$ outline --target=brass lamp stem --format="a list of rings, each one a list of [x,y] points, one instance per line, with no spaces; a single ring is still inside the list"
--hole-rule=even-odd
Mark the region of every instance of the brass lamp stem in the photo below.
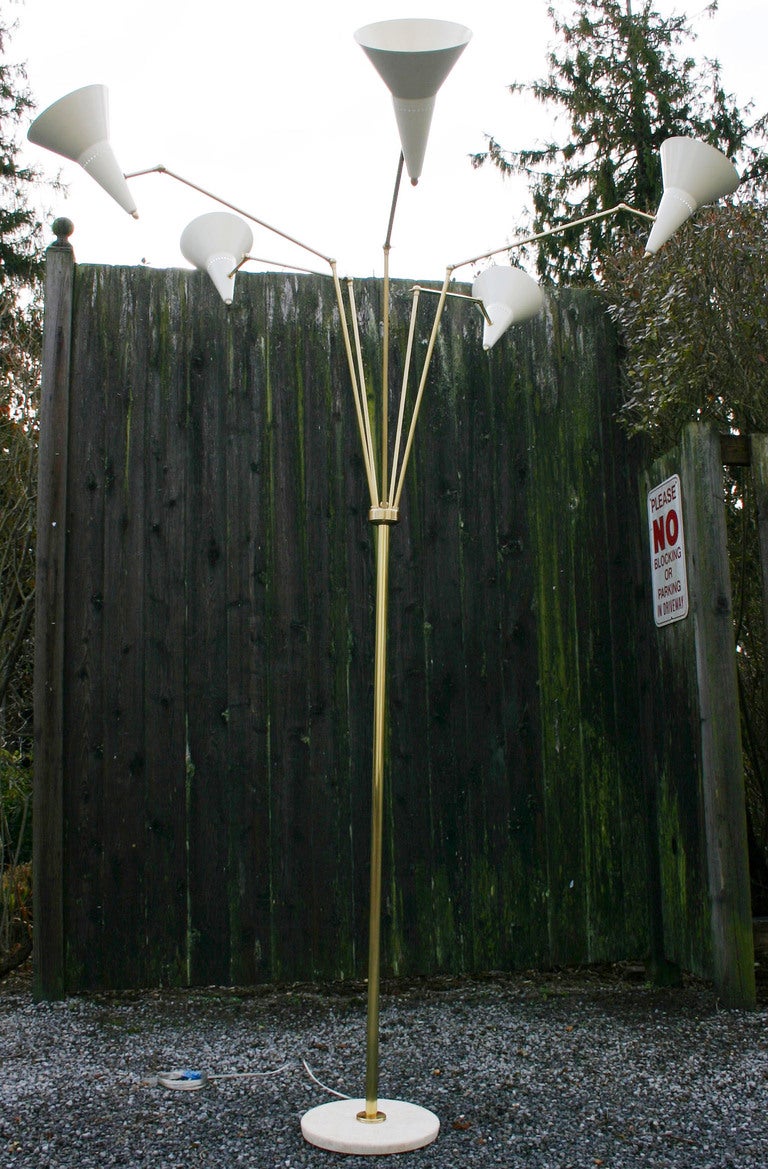
[[[383,254],[384,263],[383,286],[383,325],[381,411],[381,475],[382,491],[387,492],[388,474],[388,455],[389,441],[388,426],[389,404],[389,346],[390,324],[390,271],[389,266],[390,246],[387,242],[384,247]]]
[[[378,1108],[382,871],[386,714],[387,634],[389,575],[390,529],[399,519],[398,507],[391,494],[397,481],[402,492],[402,478],[413,438],[414,416],[399,481],[398,466],[407,384],[414,338],[418,291],[414,293],[394,455],[390,469],[388,424],[389,404],[390,292],[389,256],[394,218],[404,161],[401,153],[398,166],[384,251],[382,384],[381,391],[381,463],[377,477],[355,303],[351,280],[347,284],[357,360],[357,375],[335,268],[332,264],[342,318],[361,440],[372,497],[369,520],[376,528],[376,577],[373,734],[367,1011],[365,1108],[356,1115],[359,1121],[370,1124],[382,1122],[387,1118]],[[416,412],[423,392],[450,275],[448,271],[425,361]],[[374,494],[380,481],[382,496]]]
[[[376,590],[372,792],[370,878],[368,977],[365,1110],[358,1118],[372,1123],[385,1118],[378,1108],[380,947],[384,767],[385,751],[387,623],[389,573],[390,528],[397,516],[396,510],[389,508],[372,509],[371,520],[377,527],[376,558],[377,579]]]
[[[387,492],[388,476],[388,458],[389,442],[388,427],[389,405],[389,347],[390,325],[390,267],[389,263],[393,228],[404,164],[404,157],[401,151],[399,157],[386,236],[383,248],[384,269],[383,274],[383,337],[382,362],[381,423],[381,475],[382,491]]]

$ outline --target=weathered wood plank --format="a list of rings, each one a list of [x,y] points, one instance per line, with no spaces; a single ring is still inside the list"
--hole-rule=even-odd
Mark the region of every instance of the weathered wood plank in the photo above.
[[[146,284],[142,315],[147,329],[141,342],[147,349],[145,386],[136,388],[146,399],[143,443],[145,474],[145,504],[143,520],[145,571],[143,651],[145,666],[144,707],[145,860],[144,903],[146,949],[144,978],[155,984],[184,985],[187,980],[187,720],[185,639],[187,596],[185,572],[188,518],[186,512],[188,463],[187,396],[183,339],[187,325],[186,291],[179,274],[169,273]]]
[[[187,733],[186,766],[188,819],[189,977],[194,984],[227,983],[230,973],[230,930],[229,897],[230,870],[229,799],[225,781],[228,767],[227,549],[226,404],[230,374],[227,311],[202,272],[190,279],[190,328],[186,370],[188,402],[188,471],[186,482],[187,543],[186,547],[187,619],[185,632],[187,665]]]
[[[144,932],[146,883],[152,876],[146,872],[144,688],[145,674],[144,641],[145,492],[144,427],[147,352],[143,328],[146,319],[141,295],[147,281],[133,279],[129,270],[121,269],[109,289],[112,312],[103,320],[102,377],[105,406],[104,457],[104,569],[101,678],[104,691],[103,749],[110,780],[103,816],[101,886],[105,916],[101,957],[104,981],[109,987],[119,986],[124,978],[133,986],[143,975],[146,959],[136,941]]]
[[[394,633],[390,656],[391,828],[393,851],[390,868],[393,944],[392,960],[396,970],[409,969],[425,941],[443,968],[450,949],[460,963],[470,962],[473,932],[472,886],[468,870],[468,839],[473,829],[472,797],[480,792],[467,757],[467,724],[464,683],[468,663],[461,603],[462,539],[459,503],[459,460],[456,442],[458,396],[462,369],[451,364],[448,341],[438,345],[419,424],[420,428],[401,505],[403,523],[392,531],[393,585],[390,606],[390,628]],[[450,776],[461,776],[459,784],[451,783]]]
[[[34,890],[35,912],[34,952],[35,996],[55,999],[65,994],[64,937],[63,802],[64,704],[65,600],[71,332],[74,255],[65,230],[46,254],[45,314],[40,414],[39,473],[37,521],[34,716]]]
[[[658,895],[652,888],[651,911],[658,916],[652,923],[652,962],[661,982],[675,978],[675,968],[707,977],[713,968],[706,875],[706,853],[703,832],[698,705],[693,624],[690,618],[652,631],[647,664],[647,703],[642,724],[646,767],[649,775],[648,802],[652,817],[649,838],[649,871],[659,879]],[[641,480],[640,511],[644,517],[643,548],[646,581],[650,582],[649,541],[647,526],[647,495],[650,490],[680,470],[679,452],[672,452],[654,463]],[[655,600],[647,593],[646,603],[649,622]],[[684,526],[687,513],[686,492],[682,497]]]
[[[696,646],[696,665],[701,723],[701,756],[704,824],[706,844],[713,954],[713,975],[718,992],[726,1005],[747,1008],[755,1005],[754,956],[739,705],[719,434],[699,424],[692,424],[684,430],[681,453],[682,485],[686,500],[686,527],[691,539],[690,578]]]
[[[355,948],[350,944],[350,922],[353,891],[349,863],[349,820],[346,799],[340,800],[349,776],[348,736],[337,737],[340,725],[333,711],[337,700],[346,716],[347,691],[338,687],[340,677],[333,660],[338,654],[343,669],[347,657],[346,632],[346,575],[339,558],[346,518],[342,488],[345,462],[340,445],[344,440],[341,409],[334,410],[334,371],[315,359],[318,338],[324,351],[330,352],[334,321],[333,300],[323,295],[323,285],[317,290],[303,286],[297,310],[300,319],[316,321],[313,339],[297,334],[297,376],[303,387],[303,436],[307,537],[307,609],[308,613],[307,692],[309,706],[307,820],[311,860],[308,873],[311,901],[312,976],[325,977],[341,968],[353,973]]]
[[[596,684],[606,691],[604,731],[615,772],[609,782],[614,789],[617,814],[613,836],[606,841],[621,866],[621,897],[614,900],[613,930],[624,930],[620,943],[626,953],[645,954],[649,948],[651,888],[647,829],[649,821],[647,778],[642,752],[644,693],[648,678],[643,669],[644,642],[649,632],[649,611],[644,602],[643,588],[646,567],[645,514],[638,508],[636,470],[645,448],[638,438],[632,441],[629,458],[626,435],[616,423],[611,384],[616,368],[601,362],[599,395],[602,409],[600,449],[603,469],[599,507],[603,543],[595,549],[597,580],[603,572],[605,584],[604,600],[608,601],[606,646]],[[633,530],[639,534],[636,540],[626,538]]]
[[[231,345],[233,368],[227,399],[227,596],[228,718],[227,787],[229,800],[230,874],[227,905],[230,922],[230,976],[233,982],[250,983],[270,974],[272,967],[272,881],[270,847],[270,665],[267,647],[269,632],[269,587],[273,577],[270,499],[270,445],[268,367],[263,339],[268,329],[265,288],[253,285],[243,290],[238,303],[238,324],[253,340],[246,347]]]
[[[534,602],[534,552],[527,505],[531,474],[531,455],[526,427],[521,424],[521,414],[529,412],[535,396],[535,364],[530,346],[514,336],[513,356],[499,352],[491,365],[491,394],[496,406],[493,431],[494,473],[498,502],[496,539],[499,571],[502,720],[502,748],[494,761],[509,789],[509,844],[497,861],[503,884],[502,900],[506,904],[510,931],[509,962],[512,967],[539,966],[548,962],[547,915],[543,905],[546,886],[546,844],[543,829],[543,778],[540,763],[542,737],[540,708],[537,623]]]
[[[440,797],[444,824],[457,835],[469,904],[463,907],[461,893],[457,890],[459,907],[465,908],[471,928],[467,958],[471,968],[486,968],[497,954],[504,966],[513,961],[514,898],[510,898],[511,791],[515,762],[504,757],[502,658],[498,541],[498,472],[505,473],[496,463],[498,407],[482,353],[477,349],[474,400],[470,411],[457,394],[460,383],[454,380],[450,396],[440,385],[440,400],[451,424],[431,439],[443,490],[440,505],[444,511],[451,495],[451,459],[458,469],[456,510],[451,509],[451,535],[455,543],[455,595],[447,594],[434,612],[461,612],[460,638],[445,639],[443,653],[452,703],[448,725],[457,722],[454,740],[446,745],[465,781],[466,814],[455,823],[450,811],[455,774],[447,758],[440,774]],[[446,364],[455,379],[460,370],[465,382],[474,350],[463,351],[467,339],[452,333],[446,337]],[[440,533],[432,556],[440,558]],[[443,856],[443,864],[450,864],[450,856]]]
[[[270,424],[271,430],[270,477],[273,554],[273,577],[271,582],[269,651],[271,670],[270,721],[272,730],[271,747],[273,774],[272,797],[273,935],[275,939],[275,965],[283,977],[293,963],[301,977],[312,977],[313,917],[315,897],[322,894],[311,887],[311,850],[312,834],[310,782],[309,612],[308,601],[310,554],[306,496],[307,476],[304,420],[306,389],[297,341],[306,326],[297,315],[291,292],[295,282],[290,281],[279,310],[272,315],[273,328],[267,340],[270,366]]]
[[[548,920],[548,954],[553,963],[567,961],[566,955],[579,951],[587,953],[588,919],[587,890],[584,849],[585,821],[582,726],[578,635],[578,607],[581,559],[578,541],[578,509],[583,506],[578,449],[588,436],[579,429],[584,424],[575,408],[581,367],[573,357],[566,358],[564,331],[570,328],[566,315],[550,304],[535,328],[541,349],[549,354],[549,360],[537,368],[529,444],[531,451],[531,477],[528,509],[534,545],[542,749],[543,811],[547,861],[545,897],[541,910]]]
[[[761,572],[764,629],[768,637],[768,435],[752,435],[750,441],[751,460],[757,517],[759,549]],[[766,694],[768,694],[768,676],[766,676]]]
[[[616,428],[610,388],[618,380],[616,349],[611,343],[609,318],[604,314],[600,322],[579,320],[571,345],[580,370],[577,432],[583,435],[577,454],[579,477],[570,506],[574,513],[576,537],[572,573],[577,582],[580,728],[586,833],[584,843],[590,961],[611,961],[631,943],[625,933],[633,915],[632,906],[644,898],[643,870],[630,845],[642,823],[639,801],[632,797],[642,773],[619,743],[618,676],[623,671],[615,649],[622,643],[627,654],[634,648],[635,630],[625,624],[626,641],[617,637],[621,611],[625,608],[632,578],[613,566],[627,540],[617,540],[628,510],[627,485],[614,471],[612,435]]]
[[[82,300],[93,303],[101,288],[97,269],[77,269],[75,327],[73,331],[73,385],[70,416],[71,448],[78,453],[70,468],[69,555],[73,568],[67,579],[66,671],[62,685],[67,702],[67,730],[65,742],[65,871],[70,874],[65,907],[67,946],[67,984],[71,989],[105,985],[103,962],[105,921],[110,919],[101,877],[105,847],[105,814],[111,792],[106,770],[104,730],[105,687],[103,674],[105,513],[107,474],[105,455],[106,402],[103,390],[103,315],[80,311]]]
[[[647,491],[674,473],[680,473],[691,610],[687,618],[656,630],[656,673],[651,676],[653,714],[646,725],[655,742],[647,764],[657,778],[654,795],[658,829],[659,903],[661,926],[652,921],[652,937],[662,972],[671,963],[714,979],[718,992],[729,1005],[749,1006],[755,1001],[747,843],[734,639],[726,543],[720,436],[708,427],[692,424],[684,433],[680,450],[656,462],[645,478],[640,497],[644,509]]]

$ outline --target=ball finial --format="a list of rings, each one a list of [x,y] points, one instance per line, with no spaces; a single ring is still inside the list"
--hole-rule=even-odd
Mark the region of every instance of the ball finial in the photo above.
[[[52,223],[52,229],[56,237],[55,246],[69,246],[69,237],[74,233],[74,224],[69,218],[63,217],[59,217]]]

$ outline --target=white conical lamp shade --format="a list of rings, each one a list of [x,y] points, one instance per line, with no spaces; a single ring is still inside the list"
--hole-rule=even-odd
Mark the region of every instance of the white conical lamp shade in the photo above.
[[[31,125],[28,132],[29,141],[77,162],[130,214],[137,218],[136,205],[109,143],[108,118],[108,91],[104,85],[91,85],[73,92],[60,99],[40,114]]]
[[[232,272],[248,253],[253,243],[253,235],[248,225],[235,215],[224,212],[212,212],[201,216],[190,222],[182,234],[180,242],[181,251],[187,261],[199,269],[207,272],[224,302],[229,305],[233,301],[235,279]]]
[[[543,293],[537,282],[520,269],[496,265],[492,265],[480,274],[473,283],[472,295],[481,301],[491,322],[485,321],[483,336],[483,348],[489,351],[512,324],[521,323],[536,315],[545,303]]]
[[[467,27],[451,22],[426,19],[402,19],[374,23],[363,27],[355,33],[355,37],[392,93],[405,164],[412,181],[416,182],[421,174],[436,93],[473,35]]]
[[[739,184],[739,176],[730,160],[719,150],[699,140],[685,137],[672,137],[663,143],[660,150],[664,191],[645,251],[653,255],[698,208],[733,192]]]

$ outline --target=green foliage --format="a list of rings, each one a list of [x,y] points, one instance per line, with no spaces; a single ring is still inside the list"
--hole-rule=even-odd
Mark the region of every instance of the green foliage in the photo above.
[[[20,753],[1,748],[0,753],[0,837],[5,843],[6,847],[0,858],[0,873],[31,861],[31,802],[32,784],[31,761]]]
[[[552,7],[548,10],[558,42],[548,55],[549,73],[545,79],[509,87],[512,94],[529,93],[567,122],[567,133],[542,145],[507,151],[492,137],[488,139],[488,150],[473,157],[475,167],[489,162],[505,173],[526,176],[534,209],[530,220],[520,225],[520,233],[541,232],[608,209],[622,202],[649,213],[655,213],[662,191],[658,149],[667,137],[682,134],[703,138],[732,157],[739,156],[750,171],[759,171],[763,164],[751,140],[765,138],[765,120],[749,125],[750,107],[740,111],[733,97],[723,90],[718,63],[707,61],[701,66],[682,50],[694,37],[685,16],[661,17],[650,0],[641,0],[634,11],[626,0],[573,0],[568,17]],[[540,276],[561,282],[588,283],[600,277],[602,260],[627,233],[627,222],[613,216],[541,241],[537,246],[536,263]]]
[[[37,436],[37,378],[40,338],[35,306],[23,311],[10,309],[0,292],[0,473],[0,747],[31,738],[31,652],[30,637],[34,608],[34,572]],[[12,337],[24,340],[25,348],[19,351],[19,360],[14,364],[8,351],[13,345]]]
[[[625,344],[624,374],[626,390],[622,418],[631,431],[649,436],[656,454],[675,446],[683,427],[693,419],[713,421],[723,432],[768,433],[768,294],[765,281],[765,264],[768,253],[768,207],[758,199],[750,203],[725,204],[700,211],[651,260],[637,247],[618,252],[605,260],[603,289]]]
[[[32,721],[32,626],[34,610],[34,573],[38,388],[41,344],[40,282],[43,260],[40,223],[29,201],[38,181],[35,172],[19,164],[16,130],[33,109],[22,67],[7,60],[10,26],[0,13],[0,971],[8,965],[8,953],[27,941],[30,905],[29,888]]]
[[[12,287],[18,290],[39,280],[43,256],[40,249],[40,221],[27,200],[40,181],[35,171],[20,164],[18,154],[17,128],[28,120],[34,104],[27,88],[24,67],[7,59],[8,45],[12,29],[0,13],[0,288]]]
[[[13,955],[27,956],[31,937],[31,804],[32,786],[31,763],[19,753],[0,748],[0,973],[13,964]]]

